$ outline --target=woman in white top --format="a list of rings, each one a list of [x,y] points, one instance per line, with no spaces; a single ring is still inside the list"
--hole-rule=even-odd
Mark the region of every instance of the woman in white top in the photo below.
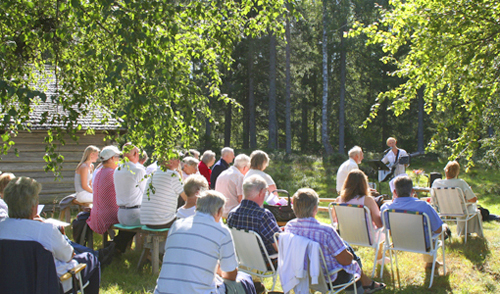
[[[76,200],[81,203],[92,203],[93,199],[92,180],[93,167],[93,163],[97,160],[100,150],[96,146],[90,145],[85,150],[81,160],[79,164],[77,165],[75,173],[75,181],[74,179],[76,194]]]
[[[266,182],[268,186],[268,195],[265,200],[268,204],[273,205],[279,202],[279,200],[277,192],[273,192],[278,188],[270,175],[264,172],[268,165],[270,160],[268,154],[261,150],[256,150],[251,153],[250,158],[250,167],[249,171],[245,175],[244,180],[248,178],[253,175],[258,175],[262,177]],[[284,203],[285,206],[288,203]]]

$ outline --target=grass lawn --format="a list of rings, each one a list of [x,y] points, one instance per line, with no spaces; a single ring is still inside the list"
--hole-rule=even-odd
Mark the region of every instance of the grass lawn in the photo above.
[[[426,271],[421,257],[417,254],[399,253],[399,276],[400,288],[397,277],[391,278],[390,264],[385,266],[383,282],[387,284],[387,289],[378,293],[496,293],[500,291],[500,286],[498,282],[500,278],[500,223],[494,222],[487,222],[483,224],[486,240],[475,237],[468,238],[468,242],[464,244],[463,239],[456,237],[456,225],[449,224],[453,234],[453,239],[445,241],[446,251],[446,262],[447,274],[442,276],[442,269],[439,270],[439,275],[435,277],[432,289],[427,289],[430,277],[430,270]],[[288,158],[278,155],[272,161],[266,172],[273,176],[279,188],[287,189],[292,195],[299,187],[309,187],[317,190],[321,197],[330,198],[334,197],[336,169],[340,164],[328,164],[317,158],[308,156]],[[101,293],[153,293],[157,277],[151,274],[151,267],[148,263],[143,269],[136,271],[136,266],[141,252],[129,250],[102,272]],[[480,205],[488,208],[492,214],[500,215],[500,184],[498,180],[499,171],[486,170],[480,167],[474,167],[466,174],[463,169],[459,177],[468,182],[478,197]],[[422,169],[427,173],[434,171],[442,172],[446,163],[433,160],[413,160],[411,167],[407,170],[412,178],[422,185],[426,185],[426,177],[417,177],[412,173],[412,169]],[[374,253],[373,249],[354,246],[356,251],[363,261],[363,270],[370,275],[373,264]],[[321,213],[316,217],[325,224],[330,222],[327,213]],[[272,284],[271,279],[266,279],[266,286],[269,290]],[[100,239],[95,235],[95,247],[100,246]],[[378,266],[375,280],[380,281],[379,276],[380,265]],[[381,190],[387,194],[388,188],[383,185]],[[281,290],[281,286],[278,281],[276,290]],[[365,169],[367,165],[363,164],[360,168]],[[442,260],[440,252],[437,260]]]

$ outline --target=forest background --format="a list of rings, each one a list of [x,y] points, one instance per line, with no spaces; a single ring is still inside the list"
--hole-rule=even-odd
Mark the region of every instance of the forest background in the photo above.
[[[50,100],[62,108],[58,113],[45,113],[40,123],[52,125],[47,134],[48,167],[54,170],[61,157],[53,151],[68,133],[77,141],[76,132],[82,128],[79,119],[93,115],[96,109],[103,114],[102,123],[115,117],[127,132],[118,134],[120,141],[131,141],[160,157],[169,155],[173,147],[219,150],[223,145],[241,149],[261,149],[329,156],[343,153],[356,144],[368,151],[382,152],[387,137],[395,136],[400,146],[410,152],[427,150],[452,158],[466,158],[470,164],[481,160],[490,166],[498,166],[497,151],[499,56],[499,2],[486,0],[462,1],[437,0],[397,1],[349,0],[335,1],[242,1],[70,0],[5,0],[0,5],[0,95],[2,111],[0,121],[4,151],[13,146],[17,132],[31,129],[29,119],[34,103]],[[56,81],[57,95],[46,97],[44,81]]]

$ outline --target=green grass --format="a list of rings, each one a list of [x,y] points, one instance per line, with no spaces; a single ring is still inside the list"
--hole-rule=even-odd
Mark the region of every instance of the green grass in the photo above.
[[[442,276],[442,268],[439,275],[435,276],[432,289],[428,289],[430,271],[426,271],[421,256],[417,254],[405,253],[399,253],[399,263],[400,287],[398,287],[398,279],[391,277],[390,265],[385,267],[383,282],[387,284],[387,289],[378,293],[496,293],[500,291],[500,287],[497,282],[500,278],[500,223],[492,222],[483,223],[486,240],[475,237],[468,238],[468,242],[464,244],[463,239],[456,237],[456,225],[450,224],[453,235],[452,240],[446,240],[446,256],[447,274]],[[307,187],[315,189],[321,197],[331,198],[336,197],[335,188],[335,176],[339,163],[325,163],[319,158],[308,156],[297,156],[287,157],[279,154],[272,158],[271,165],[267,168],[266,172],[272,175],[277,184],[278,188],[288,190],[292,195],[298,188]],[[151,274],[151,267],[148,263],[143,269],[136,271],[136,265],[141,253],[130,249],[119,259],[115,259],[111,265],[103,270],[101,285],[101,293],[119,294],[124,293],[152,293],[155,286],[157,277]],[[466,174],[463,169],[459,177],[467,181],[477,195],[481,205],[488,208],[492,214],[500,214],[500,185],[498,181],[499,171],[486,170],[477,165]],[[433,171],[442,172],[445,162],[422,160],[414,160],[408,171],[411,177],[423,185],[427,183],[427,179],[423,177],[417,179],[415,175],[411,173],[411,169],[423,169],[427,174]],[[363,270],[370,275],[373,264],[374,252],[371,248],[359,247],[353,246],[363,262]],[[326,223],[330,222],[327,213],[319,213],[317,217],[320,221]],[[96,249],[101,243],[100,239],[95,235]],[[380,265],[378,266],[375,280],[380,281],[379,276]],[[272,282],[267,278],[266,287],[270,289]],[[383,183],[382,188],[383,192],[387,193],[388,189]],[[281,286],[278,281],[276,290],[281,290]],[[363,164],[360,168],[365,169],[367,165]],[[441,260],[440,252],[437,260]]]

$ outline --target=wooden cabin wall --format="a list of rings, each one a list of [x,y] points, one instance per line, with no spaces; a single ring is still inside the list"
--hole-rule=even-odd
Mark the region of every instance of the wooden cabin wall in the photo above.
[[[7,155],[0,155],[0,170],[3,172],[11,172],[18,176],[27,176],[33,178],[42,184],[42,188],[39,199],[40,204],[51,204],[58,203],[61,199],[70,194],[75,193],[74,182],[74,176],[76,167],[82,157],[85,148],[89,145],[94,145],[101,149],[105,146],[111,144],[108,142],[104,142],[105,134],[96,130],[95,135],[91,135],[83,136],[84,132],[77,134],[80,138],[78,143],[68,138],[64,146],[58,146],[57,152],[65,156],[60,179],[56,179],[55,175],[51,172],[45,172],[44,168],[46,164],[43,158],[45,154],[45,146],[44,138],[47,131],[32,131],[31,133],[25,132],[21,132],[14,140],[15,144],[8,153]],[[19,156],[15,155],[14,148],[17,148]]]

